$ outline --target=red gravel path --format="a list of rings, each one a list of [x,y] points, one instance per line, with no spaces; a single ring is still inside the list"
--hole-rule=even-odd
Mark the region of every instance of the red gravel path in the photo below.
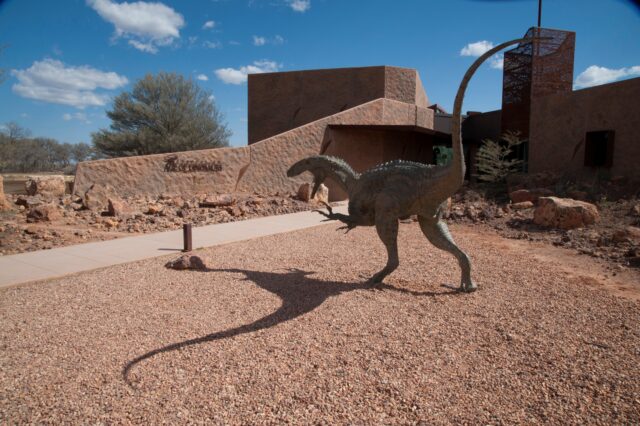
[[[638,275],[607,277],[592,260],[555,249],[514,242],[464,226],[452,226],[454,236],[474,261],[474,278],[481,288],[474,294],[460,294],[442,284],[457,285],[460,275],[454,259],[429,245],[414,224],[400,226],[400,268],[385,281],[389,284],[381,291],[363,288],[362,281],[382,267],[387,256],[373,229],[357,229],[344,236],[331,225],[198,251],[210,270],[205,272],[165,270],[166,257],[107,268],[70,277],[0,290],[0,423],[214,423],[237,424],[283,423],[428,424],[564,423],[636,424],[640,422],[640,304],[636,299]]]

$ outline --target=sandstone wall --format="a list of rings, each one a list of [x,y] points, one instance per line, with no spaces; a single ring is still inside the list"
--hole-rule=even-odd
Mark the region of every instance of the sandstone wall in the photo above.
[[[640,177],[640,146],[638,134],[640,127],[640,78],[628,80],[562,94],[548,96],[533,100],[531,107],[530,146],[529,147],[529,172],[552,171],[576,176],[593,174],[598,171],[594,168],[585,166],[585,134],[590,131],[615,130],[615,136],[612,168],[606,169],[613,176]]]
[[[82,194],[94,183],[109,184],[122,196],[128,196],[136,194],[187,193],[222,193],[234,191],[239,178],[250,162],[250,155],[248,146],[238,148],[225,148],[131,157],[83,162],[78,165],[73,193]],[[221,170],[216,170],[218,164]]]
[[[248,101],[248,139],[251,144],[329,116],[333,115],[379,98],[386,98],[427,108],[428,100],[416,70],[411,69],[383,66],[371,67],[315,70],[257,74],[251,74],[248,79],[249,96]]]
[[[245,147],[216,149],[93,161],[80,163],[76,173],[75,193],[81,195],[94,183],[109,184],[121,195],[175,193],[191,194],[198,193],[258,192],[262,193],[295,192],[303,182],[307,182],[311,179],[307,174],[291,179],[286,176],[286,170],[295,162],[305,157],[323,152],[331,143],[331,125],[387,125],[416,126],[431,129],[433,125],[433,111],[406,103],[387,99],[378,99],[359,106],[313,122]],[[220,170],[197,170],[200,166],[220,164]],[[195,167],[192,171],[171,168],[171,164]]]

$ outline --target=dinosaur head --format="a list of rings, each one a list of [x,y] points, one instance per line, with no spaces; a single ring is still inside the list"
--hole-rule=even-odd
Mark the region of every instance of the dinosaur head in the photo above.
[[[304,172],[309,172],[313,174],[314,180],[314,184],[313,189],[311,194],[311,198],[315,197],[316,193],[320,186],[324,181],[326,177],[326,173],[325,171],[318,162],[317,158],[313,157],[308,157],[297,162],[290,167],[287,172],[287,177],[294,177]]]

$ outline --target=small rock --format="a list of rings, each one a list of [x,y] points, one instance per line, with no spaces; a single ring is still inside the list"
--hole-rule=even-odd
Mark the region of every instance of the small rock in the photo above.
[[[230,215],[234,217],[238,217],[243,215],[243,211],[237,206],[233,206],[231,207],[227,207],[226,210]]]
[[[206,266],[200,257],[192,255],[185,254],[176,259],[169,262],[164,266],[167,268],[179,270],[185,270],[189,269],[194,270],[205,270]]]
[[[529,201],[535,204],[539,198],[543,196],[552,196],[553,192],[545,188],[537,188],[535,189],[521,189],[513,191],[509,194],[510,199],[514,204]]]
[[[30,208],[39,205],[43,203],[42,197],[39,195],[33,196],[29,196],[19,195],[15,202],[16,205],[21,206],[28,208]]]
[[[163,206],[159,204],[153,203],[151,204],[149,204],[147,210],[146,214],[153,215],[160,213],[163,209]]]
[[[38,232],[39,231],[37,227],[33,226],[28,226],[24,229],[24,233],[28,234],[29,235],[36,235]]]
[[[105,225],[106,228],[114,228],[118,227],[119,223],[117,220],[109,219],[105,219],[101,222]]]
[[[512,210],[520,210],[529,209],[534,207],[534,205],[532,201],[521,201],[523,202],[518,202],[511,205]]]
[[[61,215],[57,207],[53,204],[45,204],[36,206],[30,209],[27,215],[27,221],[32,222],[49,221],[49,222],[61,219]]]
[[[216,208],[217,207],[225,207],[230,206],[236,203],[236,198],[231,195],[218,195],[216,196],[207,197],[207,198],[199,203],[200,207],[204,207],[208,208],[212,207]]]

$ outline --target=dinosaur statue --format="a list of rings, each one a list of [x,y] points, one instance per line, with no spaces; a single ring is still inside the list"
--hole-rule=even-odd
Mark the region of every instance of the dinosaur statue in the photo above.
[[[290,178],[309,171],[314,177],[313,197],[322,182],[327,178],[331,178],[347,192],[349,197],[348,215],[333,212],[327,204],[328,213],[317,211],[330,220],[338,220],[344,223],[347,232],[358,226],[375,226],[378,234],[387,249],[388,259],[386,266],[368,281],[373,284],[378,284],[399,266],[397,242],[398,220],[416,214],[422,231],[426,237],[434,246],[455,256],[461,268],[461,291],[473,292],[477,287],[471,278],[471,266],[469,258],[455,243],[441,217],[446,200],[460,188],[464,181],[465,169],[461,137],[461,111],[464,94],[469,81],[480,65],[488,58],[504,48],[514,44],[528,42],[533,39],[518,39],[503,43],[486,52],[474,62],[463,77],[455,99],[452,120],[452,137],[453,157],[450,165],[438,166],[400,160],[391,161],[374,167],[358,175],[343,159],[322,155],[312,156],[296,162],[286,173]]]

